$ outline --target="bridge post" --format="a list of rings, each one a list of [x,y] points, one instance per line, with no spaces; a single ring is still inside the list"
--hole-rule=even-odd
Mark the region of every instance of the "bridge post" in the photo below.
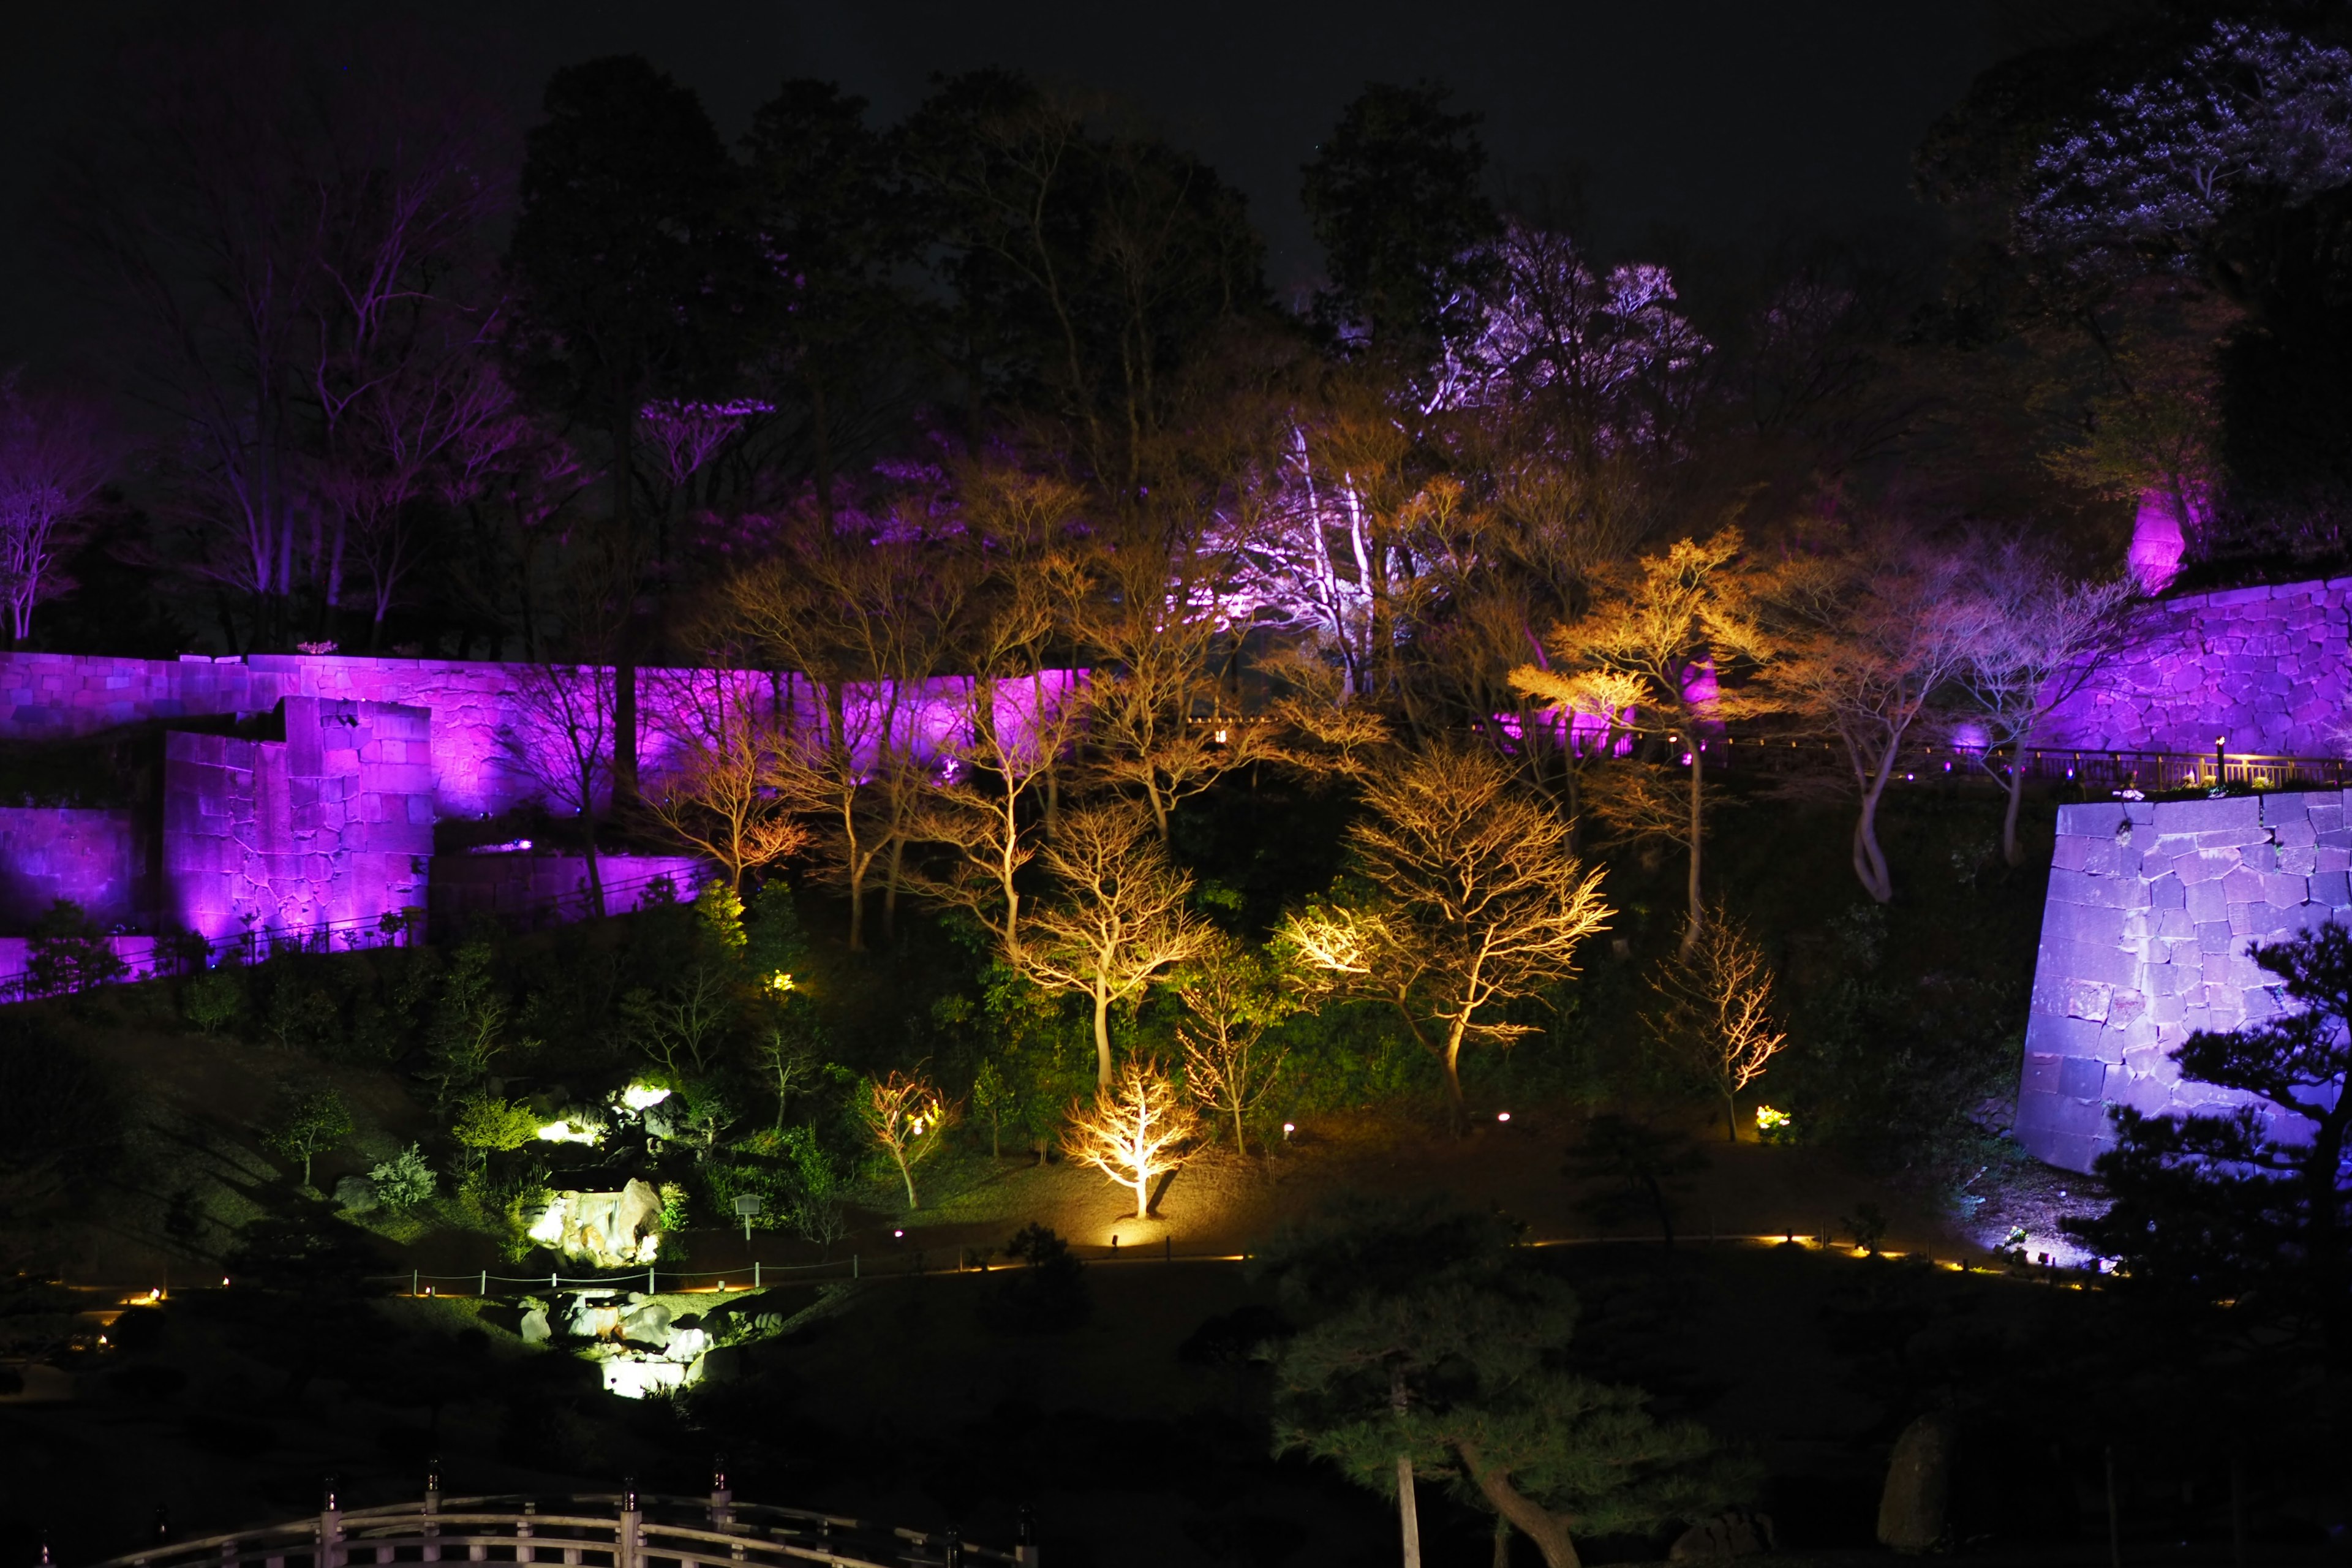
[[[437,1515],[440,1510],[442,1486],[439,1458],[434,1455],[428,1461],[423,1511],[428,1517]],[[421,1552],[421,1560],[428,1563],[440,1562],[437,1525],[427,1524],[423,1529],[424,1542]]]
[[[317,1525],[318,1540],[317,1568],[342,1568],[344,1555],[339,1545],[342,1533],[334,1477],[329,1476],[325,1480],[321,1507]]]
[[[709,1524],[714,1531],[726,1531],[732,1522],[731,1505],[731,1489],[729,1484],[723,1456],[714,1457],[709,1510]]]
[[[625,1479],[623,1498],[616,1531],[614,1562],[614,1568],[639,1568],[640,1521],[639,1499],[634,1476]]]
[[[1033,1510],[1025,1503],[1018,1509],[1014,1561],[1024,1568],[1037,1568],[1040,1559]]]

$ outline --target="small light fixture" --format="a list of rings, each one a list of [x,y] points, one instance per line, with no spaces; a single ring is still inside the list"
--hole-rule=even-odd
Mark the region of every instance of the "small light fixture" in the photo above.
[[[1288,1141],[1296,1130],[1296,1124],[1286,1121],[1282,1125],[1282,1133],[1285,1140]]]
[[[894,1239],[903,1239],[905,1233],[903,1228],[898,1228],[893,1231]]]

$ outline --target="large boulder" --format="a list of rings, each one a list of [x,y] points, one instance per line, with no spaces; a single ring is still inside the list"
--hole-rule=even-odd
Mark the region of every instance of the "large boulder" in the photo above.
[[[1952,1458],[1957,1435],[1957,1426],[1948,1412],[1931,1412],[1914,1420],[1897,1438],[1890,1460],[1878,1517],[1877,1536],[1882,1544],[1901,1552],[1925,1552],[1934,1550],[1945,1537]]]
[[[1669,1563],[1716,1563],[1770,1552],[1775,1546],[1774,1529],[1770,1516],[1737,1509],[1694,1525],[1675,1541],[1668,1553]]]
[[[628,1312],[620,1321],[619,1332],[622,1338],[632,1342],[661,1348],[668,1347],[676,1331],[672,1326],[672,1315],[668,1309],[658,1302],[650,1302]]]
[[[657,1235],[664,1204],[657,1189],[644,1180],[632,1178],[618,1195],[612,1221],[615,1241],[625,1244],[632,1260],[649,1259],[655,1255],[646,1244],[648,1238]]]
[[[531,1306],[521,1314],[518,1329],[519,1336],[525,1344],[543,1344],[552,1336],[547,1311],[542,1307]]]

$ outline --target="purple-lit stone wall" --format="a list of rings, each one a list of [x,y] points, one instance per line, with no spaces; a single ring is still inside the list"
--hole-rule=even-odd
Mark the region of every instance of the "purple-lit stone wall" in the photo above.
[[[2055,711],[2031,742],[2045,748],[2210,753],[2221,739],[2230,752],[2313,757],[2347,755],[2342,711],[2352,679],[2352,577],[2172,597],[2143,609],[2133,647],[2105,667],[2097,679]]]
[[[384,913],[423,907],[433,846],[434,812],[431,716],[420,708],[290,696],[282,700],[282,742],[177,731],[166,736],[163,852],[164,914],[176,923],[215,940],[251,929],[283,932],[373,927]]]
[[[2089,804],[2062,806],[2025,1041],[2017,1129],[2027,1150],[2052,1164],[2084,1172],[2112,1140],[2108,1106],[2125,1104],[2147,1113],[2210,1110],[2261,1101],[2183,1079],[2169,1055],[2193,1030],[2224,1030],[2275,1015],[2283,1006],[2276,979],[2252,963],[2247,946],[2352,915],[2352,826],[2347,819],[2347,795],[2330,791],[2168,802]]]
[[[499,915],[542,921],[551,915],[575,919],[589,912],[592,897],[587,864],[581,855],[445,855],[434,860],[429,906],[436,929],[456,931],[473,915]],[[712,870],[699,857],[599,856],[597,869],[607,913],[628,912],[645,902],[655,881],[667,882],[668,895],[681,901],[691,900]]]
[[[540,676],[531,666],[461,661],[265,655],[220,659],[184,656],[175,662],[16,652],[0,656],[0,742],[58,740],[129,725],[195,716],[268,713],[289,697],[396,704],[431,710],[434,757],[433,804],[441,817],[495,816],[545,796],[545,779],[565,768],[559,738],[530,695]],[[821,721],[806,681],[758,671],[640,670],[641,767],[650,781],[697,731],[697,714],[716,689],[731,701],[814,729]],[[884,732],[942,750],[961,722],[964,681],[936,679],[912,697],[881,689],[852,695],[845,720],[852,750],[868,753]],[[1056,670],[1034,691],[1028,682],[1007,683],[996,701],[1000,726],[1026,726],[1037,704],[1063,701],[1076,676]]]
[[[138,831],[136,813],[124,809],[16,808],[0,808],[0,927],[24,930],[33,925],[56,900],[68,900],[81,906],[88,919],[101,930],[139,921],[152,906],[153,894],[144,866],[144,836]]]

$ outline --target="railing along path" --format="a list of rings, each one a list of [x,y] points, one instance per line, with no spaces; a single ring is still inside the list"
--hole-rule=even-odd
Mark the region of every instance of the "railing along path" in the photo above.
[[[536,1497],[519,1494],[446,1498],[430,1482],[422,1501],[350,1510],[340,1508],[331,1481],[319,1514],[278,1524],[155,1546],[106,1561],[94,1568],[347,1568],[358,1564],[450,1562],[586,1564],[595,1568],[786,1568],[813,1563],[837,1568],[959,1568],[967,1564],[1038,1564],[1024,1515],[1022,1542],[1010,1552],[964,1543],[954,1531],[933,1532],[882,1526],[843,1515],[735,1501],[722,1473],[707,1499],[637,1493],[633,1485],[620,1493]]]

